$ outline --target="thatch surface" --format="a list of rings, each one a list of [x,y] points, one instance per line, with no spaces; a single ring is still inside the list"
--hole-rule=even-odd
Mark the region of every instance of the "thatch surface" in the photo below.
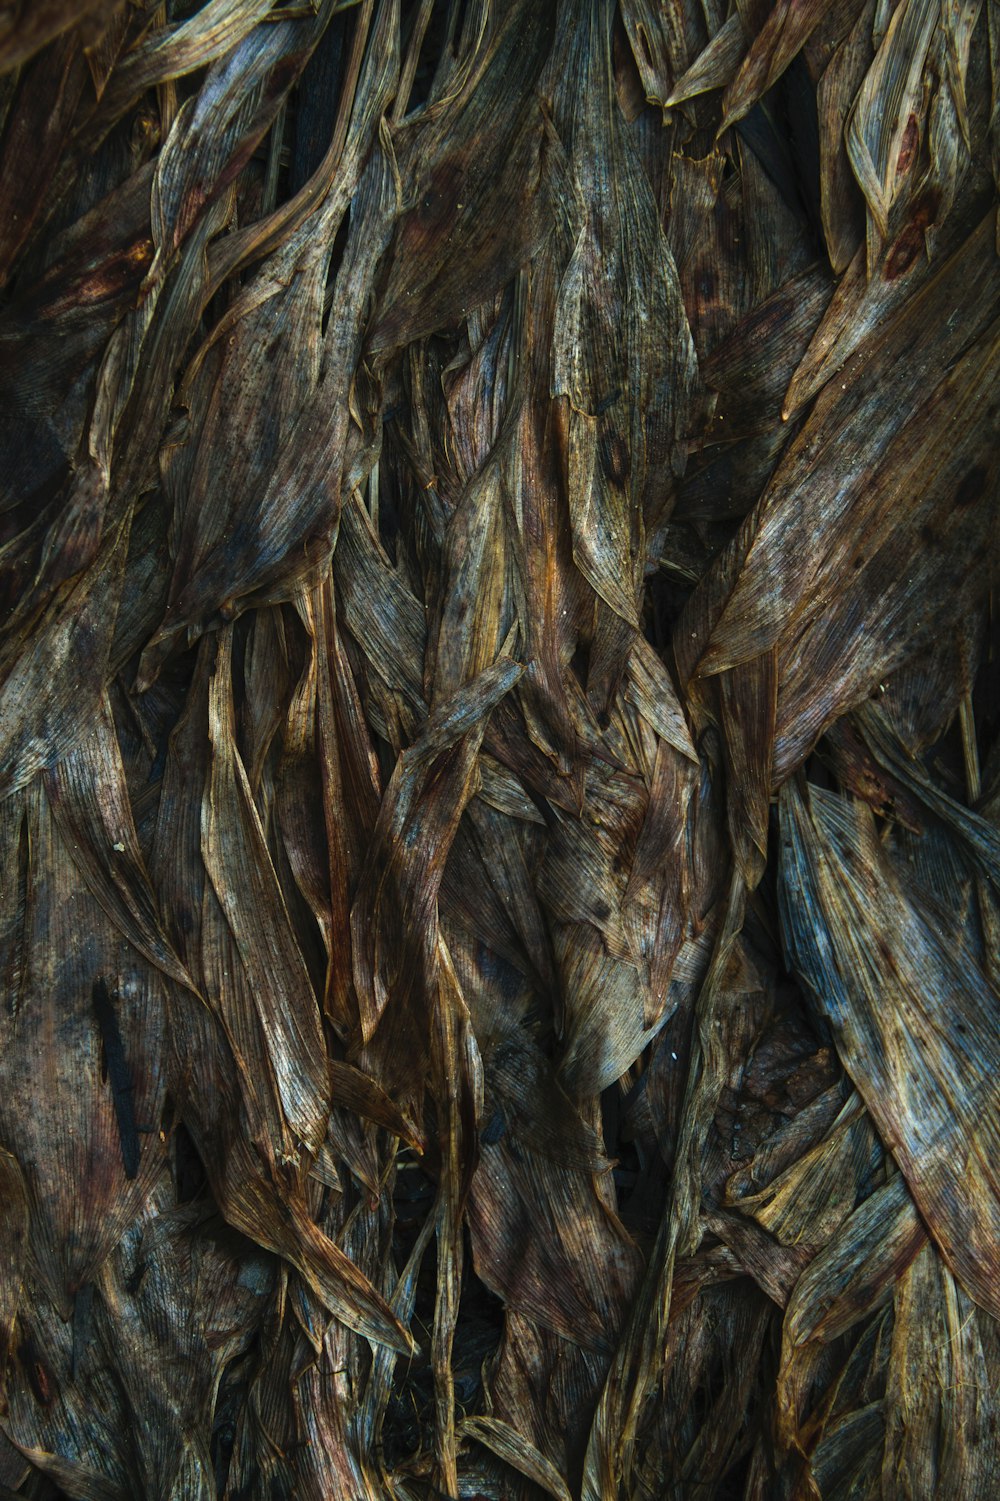
[[[571,1501],[989,1501],[1000,1494],[1000,714],[995,608],[1000,448],[999,12],[993,0],[739,0],[733,9],[637,0],[314,0],[35,0],[0,11],[0,892],[0,1495],[90,1501],[410,1500]]]

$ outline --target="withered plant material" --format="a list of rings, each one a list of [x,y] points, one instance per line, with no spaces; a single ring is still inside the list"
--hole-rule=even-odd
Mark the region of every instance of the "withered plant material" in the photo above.
[[[992,0],[740,0],[733,6],[590,0],[31,0],[0,16],[0,1494],[41,1501],[711,1501],[992,1501],[1000,1492],[1000,653],[995,596],[1000,539],[1000,14]]]

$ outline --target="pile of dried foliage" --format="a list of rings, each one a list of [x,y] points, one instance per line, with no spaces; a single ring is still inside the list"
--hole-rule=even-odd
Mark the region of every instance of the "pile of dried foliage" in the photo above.
[[[991,597],[998,539],[1000,6],[990,0],[657,0],[23,0],[0,10],[0,934],[0,1495],[94,1501],[725,1500],[988,1501],[1000,1494],[1000,680]]]

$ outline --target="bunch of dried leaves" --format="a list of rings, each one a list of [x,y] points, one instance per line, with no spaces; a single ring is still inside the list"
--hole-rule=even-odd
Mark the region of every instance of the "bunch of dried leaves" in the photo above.
[[[0,838],[0,1383],[0,1495],[97,1501],[772,1498],[985,1501],[1000,1494],[1000,715],[992,596],[998,535],[1000,10],[994,0],[677,0],[73,0],[24,0],[0,12]]]

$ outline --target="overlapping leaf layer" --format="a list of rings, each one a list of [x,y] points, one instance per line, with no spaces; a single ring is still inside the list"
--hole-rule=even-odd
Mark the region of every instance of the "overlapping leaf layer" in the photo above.
[[[1000,455],[1000,8],[991,0],[681,0],[23,0],[0,15],[0,1495],[147,1501],[535,1501],[989,1501],[1000,1493],[1000,709],[995,603]]]

